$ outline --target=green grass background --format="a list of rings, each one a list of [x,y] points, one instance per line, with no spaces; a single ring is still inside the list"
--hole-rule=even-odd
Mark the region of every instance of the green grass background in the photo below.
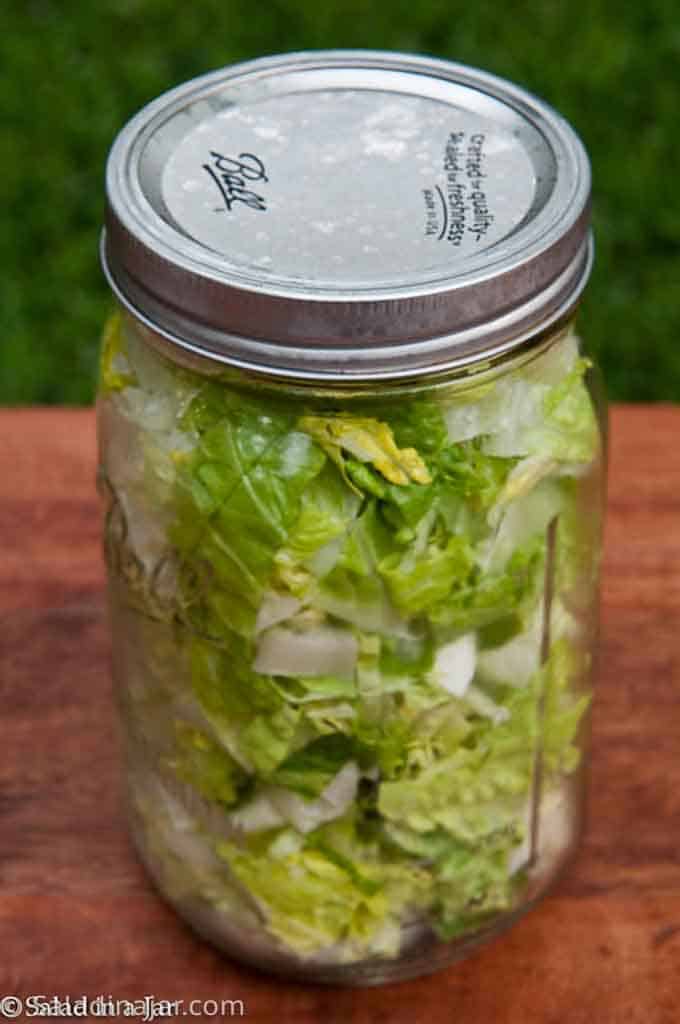
[[[187,0],[3,0],[0,19],[0,403],[82,403],[91,400],[98,334],[109,302],[98,265],[97,241],[103,206],[103,165],[114,134],[142,104],[179,82],[232,61],[289,50],[334,47],[369,47],[427,53],[482,67],[520,83],[556,106],[580,132],[593,159],[597,263],[582,315],[582,330],[604,367],[610,396],[631,400],[680,399],[680,9],[677,0],[583,0],[477,0],[473,3],[450,0],[335,0]]]

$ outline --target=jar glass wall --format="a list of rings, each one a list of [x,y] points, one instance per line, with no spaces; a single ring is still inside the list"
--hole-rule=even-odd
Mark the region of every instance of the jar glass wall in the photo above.
[[[369,984],[441,968],[511,922],[551,885],[579,841],[595,633],[603,473],[602,411],[593,398],[592,373],[571,321],[499,365],[443,380],[349,390],[263,382],[206,361],[181,366],[160,353],[148,331],[127,314],[114,314],[104,333],[99,403],[100,487],[106,503],[106,536],[116,684],[124,726],[133,832],[140,853],[162,893],[194,927],[231,955],[261,967],[310,980]]]

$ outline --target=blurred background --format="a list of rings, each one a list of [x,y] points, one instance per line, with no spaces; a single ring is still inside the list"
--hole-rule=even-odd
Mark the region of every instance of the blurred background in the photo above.
[[[179,82],[234,61],[291,50],[343,47],[394,49],[434,55],[478,66],[520,83],[559,109],[582,136],[593,160],[596,267],[585,305],[582,330],[604,367],[611,397],[629,400],[680,400],[680,9],[676,0],[566,2],[561,0],[477,0],[474,4],[446,0],[249,0],[95,0],[3,0],[0,16],[0,203],[0,404],[86,403],[92,400],[99,332],[110,301],[98,266],[97,244],[103,207],[103,172],[107,151],[116,132],[140,106]]]

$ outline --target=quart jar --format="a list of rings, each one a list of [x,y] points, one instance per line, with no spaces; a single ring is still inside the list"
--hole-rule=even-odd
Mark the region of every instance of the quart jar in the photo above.
[[[102,352],[99,419],[116,684],[126,739],[132,831],[139,853],[161,892],[194,927],[230,955],[268,970],[313,981],[368,985],[433,971],[503,930],[549,888],[579,841],[594,646],[603,471],[602,415],[594,400],[592,363],[582,353],[573,318],[591,266],[589,162],[571,127],[541,101],[507,82],[463,66],[398,54],[333,51],[270,58],[221,70],[183,85],[150,104],[123,129],[109,155],[103,265],[120,307],[106,327]]]

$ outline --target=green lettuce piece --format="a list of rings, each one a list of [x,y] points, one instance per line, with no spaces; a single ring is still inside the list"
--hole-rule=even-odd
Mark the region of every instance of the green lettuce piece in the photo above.
[[[556,460],[548,457],[537,455],[530,455],[518,461],[508,475],[501,492],[496,499],[495,517],[508,504],[530,493],[544,478],[552,476],[558,467]]]
[[[454,837],[465,842],[477,842],[507,828],[515,819],[520,803],[509,798],[519,797],[528,791],[533,767],[532,748],[526,749],[523,736],[511,744],[507,735],[504,740],[489,736],[490,752],[481,747],[470,749],[460,747],[454,753],[439,759],[421,771],[416,777],[383,782],[379,787],[378,809],[386,819],[404,823],[415,831],[430,832],[441,826]]]
[[[488,629],[494,625],[499,625],[504,630],[514,632],[521,627],[533,604],[542,579],[544,563],[544,538],[540,536],[513,553],[503,572],[482,571],[475,566],[466,579],[456,587],[431,610],[431,620],[444,630],[460,632]]]
[[[382,518],[395,532],[395,540],[404,546],[415,538],[418,525],[437,502],[439,491],[436,485],[421,485],[412,483],[403,486],[391,485],[384,485],[382,496],[385,502],[381,505]]]
[[[413,545],[402,551],[391,552],[378,563],[378,570],[386,583],[393,603],[402,614],[409,616],[427,613],[432,622],[459,631],[480,629],[502,619],[508,621],[510,616],[519,616],[530,603],[540,581],[545,543],[544,524],[542,520],[533,535],[525,520],[521,528],[529,535],[517,534],[522,544],[512,547],[508,528],[492,550],[498,552],[501,571],[481,568],[474,539],[464,533],[449,533],[440,524],[433,526],[434,517],[425,516],[417,526]],[[509,558],[508,563],[503,566],[503,558]],[[508,554],[503,555],[501,543]]]
[[[487,453],[500,456],[540,456],[564,463],[589,463],[599,450],[599,433],[594,408],[584,378],[591,364],[588,359],[576,358],[557,379],[552,373],[547,380],[543,380],[536,369],[503,382],[497,386],[499,406],[497,433],[491,433],[484,441],[483,448]]]
[[[418,452],[413,448],[399,449],[395,442],[393,434],[388,424],[372,418],[339,414],[331,416],[305,415],[299,421],[299,428],[310,434],[343,471],[346,451],[363,463],[370,463],[388,481],[401,485],[414,481],[425,484],[431,481],[428,469]]]
[[[539,605],[525,628],[515,629],[505,627],[505,620],[502,619],[480,631],[480,638],[486,641],[479,651],[477,661],[477,678],[483,683],[520,687],[526,685],[538,670],[540,664],[543,618],[543,609]]]
[[[381,558],[392,549],[393,543],[391,532],[382,517],[375,499],[369,499],[361,513],[352,524],[344,540],[333,569],[322,578],[315,581],[310,588],[309,597],[314,605],[339,618],[371,631],[382,632],[399,631],[400,618],[390,599],[388,591],[377,569]]]
[[[329,464],[307,484],[301,495],[299,514],[288,533],[285,550],[292,562],[298,562],[308,566],[317,552],[330,542],[345,535],[356,517],[360,503],[356,495],[348,489],[334,467]]]
[[[223,744],[235,760],[261,778],[267,779],[300,742],[301,711],[286,702],[270,678],[259,675],[251,669],[250,648],[240,637],[232,635],[229,648],[221,649],[198,638],[192,638],[190,645],[191,678],[194,691],[203,710]]]
[[[399,922],[406,908],[426,908],[432,901],[432,880],[427,872],[415,866],[380,856],[377,847],[358,838],[351,822],[335,822],[312,833],[305,848],[276,859],[256,848],[252,850],[222,842],[217,845],[217,852],[260,911],[268,931],[288,948],[306,956],[337,945],[339,959],[371,954],[396,955],[400,941]]]
[[[424,766],[450,754],[461,746],[468,738],[473,731],[473,727],[465,712],[465,706],[457,699],[442,700],[433,688],[426,694],[424,706],[418,704],[418,693],[412,694],[408,706],[417,709],[416,716],[412,724],[409,762],[412,767],[416,765]]]
[[[592,401],[584,380],[586,372],[592,365],[590,360],[582,358],[577,361],[568,375],[548,392],[543,401],[543,409],[546,423],[545,438],[541,437],[541,430],[536,432],[540,447],[549,440],[546,446],[550,451],[540,451],[568,462],[589,462],[598,450],[599,442],[599,432]]]
[[[238,801],[247,782],[247,776],[242,769],[224,749],[203,731],[196,728],[179,719],[176,723],[176,753],[169,761],[169,766],[182,781],[191,785],[204,797],[209,800],[217,801],[226,807],[230,807]]]
[[[401,716],[396,710],[394,699],[389,697],[383,704],[382,712],[359,713],[353,727],[353,733],[365,751],[368,751],[373,764],[379,771],[381,777],[386,778],[401,774],[408,761],[411,732],[411,725],[407,718]],[[385,703],[389,705],[385,711]]]
[[[455,535],[463,535],[473,545],[489,533],[484,513],[498,500],[515,460],[502,459],[484,454],[475,442],[445,446],[430,457],[429,464],[433,479],[429,485],[409,484],[402,486],[389,485],[385,486],[381,508],[383,517],[395,532],[395,540],[405,546],[416,544],[424,519],[433,529],[438,526]]]
[[[503,488],[515,461],[486,454],[480,448],[476,442],[471,441],[449,446],[440,453],[437,462],[438,477],[446,486],[446,495],[450,498],[454,496],[465,499],[477,512],[490,508],[497,499]]]
[[[349,532],[337,563],[338,570],[347,570],[359,576],[366,577],[373,574],[382,556],[392,549],[393,542],[390,530],[380,513],[379,503],[370,499],[352,526]]]
[[[271,781],[309,798],[317,798],[347,762],[356,755],[356,744],[347,735],[335,733],[317,738],[303,748],[290,755],[277,769],[271,777]]]
[[[359,494],[370,495],[379,498],[384,498],[387,492],[387,485],[379,473],[371,469],[363,463],[354,459],[346,459],[343,464],[343,475],[355,492]]]
[[[458,701],[449,699],[445,691],[416,675],[395,675],[387,677],[389,689],[363,695],[358,704],[352,732],[359,744],[361,764],[365,770],[379,769],[379,777],[382,782],[413,776],[415,772],[457,749],[471,731],[471,726],[464,713],[463,705]]]
[[[418,629],[412,627],[408,632],[380,638],[378,653],[379,672],[382,679],[390,679],[405,675],[408,681],[418,677],[423,678],[432,667],[434,656],[434,641],[430,632],[425,627]]]
[[[272,683],[287,702],[301,705],[346,699],[353,699],[357,694],[356,680],[349,678],[342,678],[330,676],[288,677],[278,677],[272,680]]]
[[[388,913],[388,904],[381,891],[368,896],[363,886],[357,886],[348,873],[318,850],[308,850],[276,860],[241,849],[232,844],[218,843],[217,851],[263,915],[268,931],[288,948],[307,956],[344,940],[357,938],[365,942],[381,925]]]
[[[329,844],[321,836],[313,836],[308,845],[311,849],[317,850],[329,861],[341,869],[359,891],[370,897],[380,893],[381,885],[379,881],[364,874],[350,858]]]
[[[593,612],[597,594],[603,511],[603,495],[596,477],[589,481],[587,495],[579,493],[584,483],[573,478],[566,478],[560,481],[563,495],[562,510],[558,521],[556,544],[556,589],[570,608],[586,623],[593,621]]]
[[[445,829],[440,828],[427,832],[417,832],[398,822],[386,821],[383,827],[384,840],[388,845],[402,851],[409,859],[416,858],[427,868],[432,882],[432,922],[434,929],[443,940],[451,940],[481,927],[489,918],[512,909],[523,881],[521,873],[513,874],[509,868],[511,855],[523,839],[524,825],[518,821],[481,842],[465,843],[453,838]]]
[[[572,772],[578,764],[581,754],[575,743],[579,725],[590,704],[590,696],[581,690],[589,669],[589,656],[563,636],[553,643],[548,660],[539,670],[533,687],[542,689],[544,702],[542,743],[544,771],[548,777],[555,777]]]
[[[292,429],[292,417],[273,413],[266,404],[225,390],[221,398],[222,418],[208,427],[205,412],[194,414],[203,431],[197,449],[183,463],[178,474],[177,516],[169,531],[169,538],[181,556],[185,611],[189,624],[211,635],[220,635],[223,629],[234,629],[245,635],[250,635],[277,552],[285,544],[300,515],[303,491],[323,468],[325,456],[306,434]]]
[[[386,583],[391,597],[398,610],[408,615],[417,615],[444,601],[452,590],[468,578],[473,566],[473,556],[469,544],[463,537],[451,536],[443,547],[431,543],[419,557],[410,550],[404,555],[389,555],[379,563],[378,569]]]
[[[521,879],[511,876],[508,871],[509,854],[517,841],[517,837],[501,835],[489,843],[473,847],[460,844],[449,852],[439,865],[435,890],[435,928],[442,939],[449,941],[483,926],[489,919],[512,908],[515,896],[521,884]]]
[[[401,823],[418,832],[430,832],[443,828],[458,840],[466,842],[478,841],[506,828],[514,818],[517,802],[506,798],[520,796],[528,790],[531,777],[533,740],[527,744],[526,729],[513,722],[513,732],[506,725],[486,730],[486,743],[464,746],[460,742],[454,751],[432,761],[417,774],[383,782],[379,787],[378,810],[388,820]]]
[[[512,716],[507,722],[486,734],[478,749],[487,746],[489,760],[482,765],[469,798],[477,801],[474,810],[452,803],[448,811],[434,814],[443,830],[456,838],[456,844],[450,851],[443,848],[441,833],[425,832],[425,840],[437,835],[441,845],[435,854],[436,929],[443,939],[452,939],[481,926],[496,914],[509,910],[522,883],[522,876],[509,873],[509,856],[526,837],[522,806],[514,799],[520,792],[530,792],[533,762],[539,734],[544,786],[549,786],[576,768],[580,754],[574,742],[580,722],[590,702],[587,694],[578,695],[578,684],[588,667],[586,658],[564,638],[553,643],[548,661],[536,673],[529,691],[512,697],[507,704]],[[493,794],[500,791],[509,797],[494,800]],[[423,824],[418,820],[409,824]]]
[[[294,709],[286,706],[269,715],[260,714],[247,724],[242,732],[240,742],[245,754],[249,759],[259,777],[266,778],[282,763],[296,745],[299,732],[300,714]]]
[[[355,703],[343,699],[337,700],[318,701],[302,706],[302,718],[304,726],[312,729],[315,735],[352,734],[357,714]]]
[[[137,384],[137,380],[128,358],[123,330],[123,319],[121,313],[115,312],[108,319],[105,324],[101,341],[99,373],[99,386],[102,394],[124,390]]]
[[[379,788],[378,809],[385,819],[405,825],[416,831],[430,832],[442,827],[459,841],[466,843],[482,841],[514,825],[532,781],[535,756],[540,744],[546,777],[551,778],[573,771],[578,761],[578,751],[574,743],[579,723],[588,705],[589,697],[575,695],[574,690],[587,667],[583,658],[565,638],[553,643],[549,658],[524,689],[499,691],[497,697],[508,716],[498,724],[474,718],[474,704],[467,708],[464,698],[459,702],[470,726],[468,733],[459,735],[457,748],[429,763],[418,773],[382,782]]]
[[[359,573],[343,566],[338,566],[318,583],[313,592],[313,600],[316,605],[341,620],[380,632],[390,631],[398,626],[399,622],[398,616],[390,601],[388,592],[378,575]]]
[[[386,820],[381,824],[381,831],[383,840],[389,847],[393,847],[411,857],[416,857],[420,861],[431,867],[435,865],[451,851],[453,842],[449,833],[444,828],[439,828],[426,832],[420,832],[396,821]]]
[[[542,479],[532,490],[499,509],[494,507],[491,516],[494,521],[498,514],[501,518],[483,562],[491,572],[498,572],[504,570],[510,559],[520,551],[537,545],[544,552],[548,527],[553,520],[560,517],[564,511],[566,494],[561,481],[552,479]]]
[[[433,463],[433,457],[448,444],[447,430],[441,407],[435,399],[411,399],[403,402],[393,402],[385,409],[384,418],[388,420],[393,431],[395,442],[401,448],[416,448],[431,469]]]
[[[389,502],[383,516],[397,528],[395,540],[404,544],[401,550],[390,552],[378,566],[398,610],[407,615],[429,614],[435,622],[445,619],[445,613],[439,610],[442,605],[459,611],[475,606],[488,610],[501,604],[505,614],[512,610],[517,598],[507,599],[518,574],[516,565],[507,580],[481,578],[476,568],[476,545],[487,538],[490,531],[484,514],[496,501],[506,481],[510,466],[509,461],[485,455],[473,444],[461,444],[441,449],[431,461],[434,480],[430,486],[420,487],[389,488],[386,497]],[[475,628],[489,620],[487,611],[478,617],[458,615],[460,628]]]
[[[316,582],[332,571],[337,562],[351,527],[359,514],[361,502],[358,496],[349,489],[332,463],[327,463],[319,475],[310,482],[301,495],[299,516],[290,531],[285,545],[277,551],[274,560],[274,583],[305,601]]]

